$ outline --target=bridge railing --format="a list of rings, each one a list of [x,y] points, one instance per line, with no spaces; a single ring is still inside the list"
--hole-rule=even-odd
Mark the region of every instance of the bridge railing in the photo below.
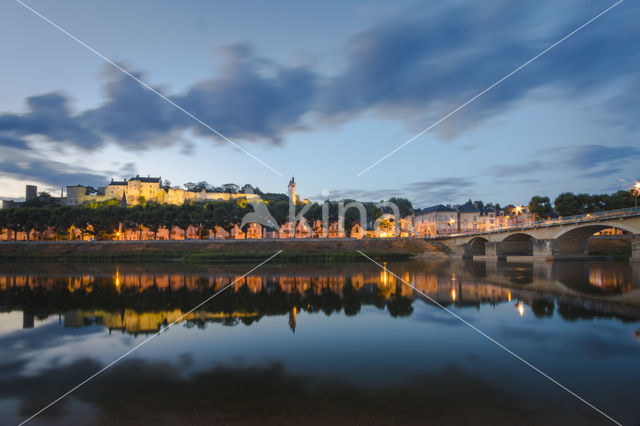
[[[543,220],[535,221],[533,225],[539,225],[552,223],[565,222],[577,221],[586,220],[590,220],[596,218],[607,217],[611,217],[626,216],[631,214],[640,213],[640,207],[630,207],[632,208],[618,209],[616,210],[602,211],[572,216],[560,217],[556,219]]]
[[[536,221],[527,221],[520,223],[512,223],[504,225],[494,225],[482,230],[463,231],[448,233],[438,233],[438,235],[426,237],[431,238],[462,236],[472,234],[481,234],[489,232],[503,231],[511,229],[527,228],[528,227],[561,223],[566,223],[586,221],[599,218],[619,217],[640,214],[640,207],[629,208],[595,212],[586,214],[576,215]]]

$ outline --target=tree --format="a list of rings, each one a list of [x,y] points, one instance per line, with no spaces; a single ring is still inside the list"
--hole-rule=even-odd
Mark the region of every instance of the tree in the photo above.
[[[571,192],[566,192],[560,194],[554,201],[555,211],[561,216],[569,216],[576,215],[581,213],[581,205],[580,201],[576,195]]]
[[[51,224],[51,209],[47,208],[30,208],[28,210],[29,220],[27,224],[27,228],[36,230],[41,241],[43,231],[47,229]]]
[[[126,210],[124,218],[125,227],[130,228],[136,229],[138,233],[138,240],[142,240],[142,230],[144,226],[144,214],[146,203],[143,205],[137,205],[132,208]]]
[[[548,217],[551,213],[552,209],[549,197],[546,196],[542,197],[537,195],[532,197],[529,203],[529,211],[534,214],[538,218],[544,218]]]
[[[157,232],[162,225],[163,221],[161,206],[154,204],[147,204],[144,208],[142,212],[140,220],[144,226],[151,230],[154,234],[154,240],[158,239],[157,238]]]
[[[6,209],[0,209],[0,232],[4,230],[4,229],[8,229],[9,223],[9,218],[10,210],[5,208]]]
[[[55,208],[52,212],[52,225],[56,233],[57,234],[62,235],[66,237],[69,231],[73,224],[71,213],[73,207],[69,206],[62,206]],[[69,239],[72,237],[69,233]]]
[[[224,192],[234,194],[238,192],[239,190],[239,186],[233,183],[226,183],[228,184],[224,184],[221,186]]]
[[[413,207],[411,201],[405,198],[393,197],[388,200],[388,201],[398,206],[400,213],[400,217],[405,217],[411,214],[413,210]]]
[[[17,240],[17,232],[25,231],[29,219],[28,217],[28,213],[26,208],[16,208],[11,210],[9,223],[9,227],[14,233],[14,240]],[[28,232],[27,237],[28,239]]]
[[[168,229],[168,237],[170,241],[171,239],[172,229],[176,222],[177,214],[178,213],[177,206],[171,205],[164,205],[160,207],[161,225]]]

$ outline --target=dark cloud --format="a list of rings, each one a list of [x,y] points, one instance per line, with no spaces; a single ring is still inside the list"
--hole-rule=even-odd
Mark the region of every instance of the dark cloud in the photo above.
[[[186,366],[162,360],[125,359],[37,417],[44,423],[69,424],[104,423],[109,424],[152,424],[156,423],[197,424],[242,423],[247,424],[268,423],[293,424],[301,419],[312,425],[348,423],[347,419],[366,424],[424,424],[426,419],[438,424],[467,424],[477,421],[479,413],[490,413],[491,424],[512,424],[514,419],[525,419],[532,424],[545,423],[550,418],[563,425],[598,418],[588,408],[568,409],[566,404],[550,403],[532,388],[516,394],[500,385],[499,380],[489,380],[466,365],[449,364],[425,373],[418,369],[408,379],[395,377],[393,381],[384,380],[398,368],[389,366],[390,373],[375,371],[375,387],[366,380],[350,381],[324,374],[308,374],[289,371],[282,363],[277,362],[252,365],[212,363],[190,374],[183,374]],[[20,375],[26,363],[14,363],[7,366],[5,375],[0,376],[0,399],[18,415],[9,422],[17,424],[60,395],[61,390],[69,389],[101,368],[101,364],[94,359],[86,358],[50,367],[34,374]],[[535,409],[536,405],[546,404],[544,410]],[[465,401],[464,409],[459,409],[460,401]],[[74,401],[81,401],[83,406],[74,405]]]
[[[414,207],[419,208],[441,203],[449,203],[468,199],[474,192],[475,183],[471,178],[451,177],[409,183],[395,189],[366,190],[358,189],[331,190],[328,197],[320,195],[310,198],[321,200],[328,198],[333,200],[348,199],[354,199],[360,201],[374,201],[387,200],[392,197],[402,197],[407,198],[412,201]]]
[[[613,147],[601,145],[592,144],[588,145],[575,147],[568,161],[577,168],[590,169],[600,166],[604,166],[617,163],[631,159],[640,156],[640,148],[633,146],[617,146]]]
[[[473,196],[475,189],[475,182],[470,178],[454,177],[449,178],[435,179],[407,184],[404,189],[410,196],[409,198],[413,201],[414,207],[426,207],[432,205],[443,203],[449,203],[456,200],[465,200]]]
[[[36,183],[39,182],[54,187],[60,187],[68,185],[77,184],[96,186],[102,186],[106,185],[111,177],[131,176],[136,174],[134,163],[127,163],[119,170],[101,172],[79,166],[74,166],[64,163],[46,159],[25,157],[19,161],[4,161],[0,158],[0,176],[8,177],[25,180]]]
[[[603,170],[599,170],[592,172],[584,173],[582,176],[585,178],[597,178],[614,175],[615,174],[619,174],[623,171],[622,170],[621,168],[611,168]]]
[[[372,201],[376,202],[396,196],[405,196],[401,190],[397,189],[384,189],[374,190],[352,189],[342,189],[340,190],[331,190],[328,195],[329,196],[318,195],[311,197],[311,199],[322,200],[326,199],[337,200],[352,199],[360,201]]]
[[[517,164],[499,164],[491,167],[486,170],[497,178],[503,178],[527,175],[536,175],[542,172],[547,173],[548,171],[568,168],[581,171],[580,176],[586,178],[596,178],[613,175],[622,171],[621,164],[626,163],[640,157],[640,149],[635,146],[611,146],[596,144],[574,145],[542,150],[535,153],[537,160],[532,160]],[[523,179],[516,181],[512,179],[511,183],[539,183],[538,180]]]
[[[222,49],[223,65],[214,77],[195,83],[183,93],[166,94],[172,100],[229,138],[278,143],[290,132],[304,130],[307,116],[323,121],[341,122],[368,113],[404,121],[417,129],[424,128],[487,87],[601,11],[605,5],[584,0],[574,4],[568,13],[564,4],[531,2],[451,2],[415,8],[353,35],[338,52],[344,57],[344,68],[324,76],[305,66],[285,66],[256,56],[248,45],[237,45]],[[626,85],[635,84],[640,53],[635,47],[640,36],[640,5],[625,2],[435,128],[443,138],[451,137],[503,111],[535,90],[544,87],[553,89],[545,92],[574,99],[604,87],[615,86],[624,93],[609,102],[607,114],[636,118],[638,109],[637,91],[625,90]],[[95,109],[73,112],[69,97],[56,92],[27,98],[27,112],[0,114],[0,144],[25,147],[24,139],[33,136],[44,136],[52,141],[91,150],[112,142],[130,149],[141,149],[185,143],[182,136],[187,130],[220,142],[219,137],[127,76],[111,68],[104,86],[105,101]],[[133,73],[145,81],[144,73]]]
[[[173,131],[186,128],[188,117],[153,92],[145,88],[128,76],[108,67],[105,74],[108,80],[104,86],[105,101],[100,107],[86,111],[77,117],[77,120],[99,133],[102,141],[110,140],[128,149],[138,150],[172,144],[178,137],[170,138]],[[143,81],[147,78],[141,73],[131,73]],[[163,88],[153,88],[161,93]]]
[[[61,142],[69,142],[77,146],[89,149],[96,149],[101,143],[101,139],[94,131],[82,124],[78,117],[73,115],[69,106],[70,100],[64,95],[57,92],[29,97],[26,101],[28,111],[24,114],[8,114],[0,115],[0,136],[5,140],[12,140],[16,143],[12,146],[19,148],[23,146],[16,138],[35,135],[43,135],[54,141]]]
[[[188,129],[221,142],[221,138],[174,106],[123,73],[106,66],[104,90],[105,100],[100,106],[75,114],[70,110],[71,99],[59,93],[51,93],[28,98],[26,114],[0,114],[0,145],[4,141],[19,145],[18,137],[44,136],[53,142],[59,142],[89,150],[95,150],[110,141],[133,151],[182,143],[182,133]],[[270,64],[254,56],[247,46],[234,46],[223,50],[227,61],[218,77],[196,83],[186,93],[170,96],[171,100],[211,127],[232,139],[258,140],[279,143],[285,132],[301,128],[301,116],[310,110],[316,88],[315,75],[303,67],[286,68]],[[135,77],[145,81],[144,73],[132,72]],[[163,94],[163,88],[153,88]]]
[[[547,163],[542,162],[533,160],[528,162],[514,165],[505,164],[497,165],[493,166],[489,169],[494,176],[499,178],[503,178],[523,175],[530,174],[534,174],[551,166]]]
[[[412,10],[409,14],[373,27],[353,36],[347,46],[349,60],[345,70],[333,78],[325,94],[321,97],[320,110],[328,118],[347,117],[367,111],[374,111],[386,117],[420,118],[423,128],[472,97],[601,11],[604,5],[581,1],[567,13],[562,4],[542,5],[538,2],[501,2],[497,5],[457,2],[447,7]],[[549,84],[573,96],[618,80],[622,75],[636,75],[639,54],[630,40],[638,40],[640,30],[631,15],[640,19],[640,9],[635,5],[623,5],[529,65],[435,129],[445,136],[453,135],[503,110],[535,89]]]
[[[25,141],[21,139],[8,136],[0,136],[0,147],[5,147],[17,149],[22,150],[26,150],[31,149]]]
[[[253,56],[249,48],[245,46],[235,46],[224,50],[227,61],[218,77],[200,82],[194,86],[183,95],[174,97],[175,102],[228,137],[255,140],[266,140],[277,143],[287,131],[301,128],[301,117],[312,108],[312,104],[316,91],[316,77],[313,72],[303,67],[288,68],[267,64],[268,77],[261,73],[261,68],[265,68],[263,62]],[[211,131],[199,125],[195,125],[193,129],[202,135],[211,135]]]

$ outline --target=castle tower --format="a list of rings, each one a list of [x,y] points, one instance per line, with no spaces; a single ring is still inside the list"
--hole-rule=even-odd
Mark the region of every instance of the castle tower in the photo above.
[[[26,185],[26,190],[25,199],[26,201],[35,200],[37,197],[37,186],[33,185]],[[295,183],[294,186],[295,188]]]
[[[295,333],[296,323],[297,307],[296,309],[295,305],[289,313],[289,325],[293,333]]]
[[[292,177],[288,185],[288,193],[289,197],[293,202],[294,204],[298,202],[298,199],[296,195],[295,189],[296,185],[295,182],[294,177]]]

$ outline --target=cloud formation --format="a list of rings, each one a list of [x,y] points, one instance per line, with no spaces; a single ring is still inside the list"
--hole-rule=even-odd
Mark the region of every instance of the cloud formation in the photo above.
[[[331,75],[322,75],[307,66],[278,64],[256,55],[248,45],[236,45],[221,50],[225,65],[212,77],[195,83],[183,93],[166,94],[175,102],[229,138],[277,144],[290,132],[304,130],[307,115],[315,118],[316,123],[345,121],[367,113],[403,121],[420,130],[482,90],[602,10],[603,5],[584,0],[567,14],[562,4],[542,5],[536,2],[499,2],[491,4],[461,1],[415,8],[351,36],[339,51],[346,66]],[[92,151],[110,142],[135,150],[185,143],[182,135],[187,130],[220,143],[220,138],[130,78],[110,68],[104,83],[104,103],[94,108],[74,113],[70,97],[55,92],[31,96],[26,99],[26,113],[0,113],[0,144],[27,149],[30,136],[44,136],[54,143],[62,143]],[[630,3],[615,9],[434,129],[445,140],[501,112],[536,89],[551,86],[558,95],[575,96],[622,81],[638,86],[637,70],[640,54],[632,41],[640,38],[640,6]],[[631,92],[609,101],[610,110],[624,117],[637,115],[637,97]],[[136,76],[145,80],[145,73],[133,71]]]

